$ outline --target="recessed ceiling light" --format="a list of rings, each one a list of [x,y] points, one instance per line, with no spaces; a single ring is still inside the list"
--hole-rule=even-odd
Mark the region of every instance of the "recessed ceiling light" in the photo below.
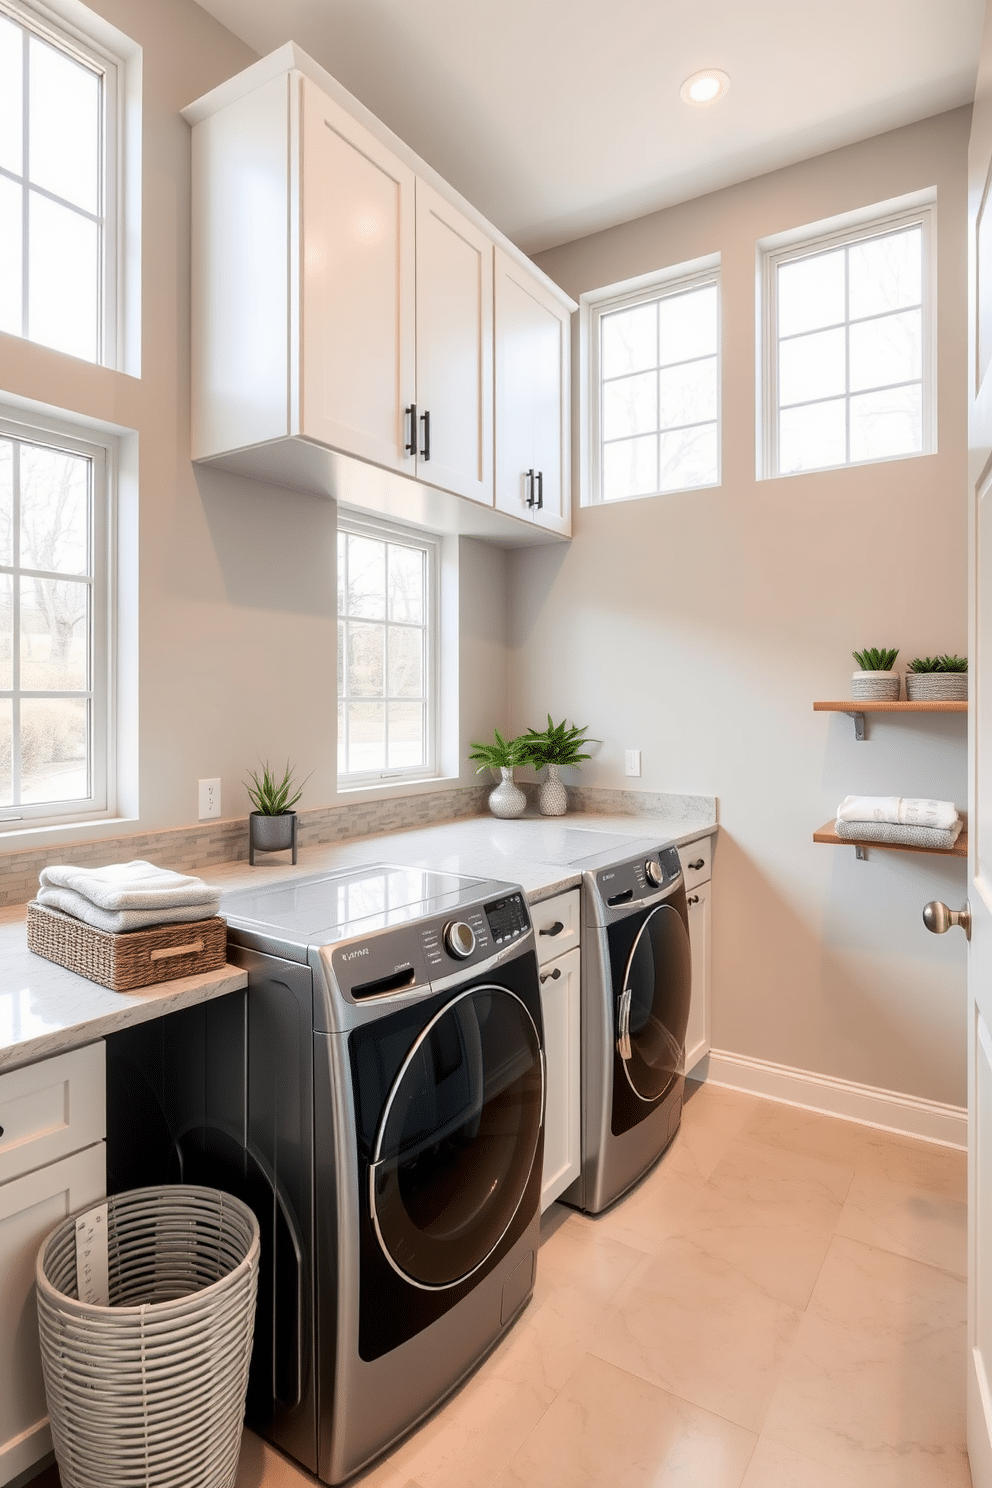
[[[701,105],[713,103],[726,94],[730,85],[730,78],[725,72],[715,69],[707,69],[695,73],[685,80],[680,90],[681,98],[687,103]]]

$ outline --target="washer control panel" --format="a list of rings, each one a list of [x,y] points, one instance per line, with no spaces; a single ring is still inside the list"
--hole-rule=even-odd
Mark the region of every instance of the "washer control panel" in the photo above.
[[[530,928],[530,919],[523,895],[518,891],[486,905],[485,912],[492,935],[493,941],[496,946],[504,945],[525,935]]]
[[[682,874],[677,848],[661,848],[649,856],[640,856],[595,873],[596,886],[607,908],[617,908],[651,897],[674,884]]]

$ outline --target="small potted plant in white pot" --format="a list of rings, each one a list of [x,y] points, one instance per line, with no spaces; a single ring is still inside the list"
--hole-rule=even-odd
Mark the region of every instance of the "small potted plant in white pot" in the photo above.
[[[860,669],[852,674],[852,698],[857,700],[898,701],[900,689],[899,674],[892,670],[898,653],[898,648],[867,648],[861,652],[852,653]]]
[[[501,780],[488,797],[489,810],[497,817],[508,819],[520,816],[526,808],[526,795],[513,781],[513,768],[524,762],[526,756],[522,749],[522,739],[504,739],[498,730],[494,728],[494,743],[471,743],[469,759],[477,764],[477,775],[487,768],[500,771]]]
[[[906,675],[907,697],[913,701],[966,701],[968,696],[968,658],[947,654],[936,657],[916,657],[908,664]]]
[[[253,866],[255,850],[270,852],[292,849],[292,863],[297,863],[297,814],[293,808],[302,796],[302,788],[309,776],[297,787],[294,772],[288,761],[282,779],[277,779],[267,760],[262,763],[261,774],[251,770],[249,780],[245,784],[253,809],[249,817],[249,863]]]
[[[559,774],[563,766],[575,766],[592,756],[579,751],[589,740],[585,733],[586,726],[567,726],[567,719],[556,725],[549,714],[547,728],[539,732],[530,728],[520,741],[528,762],[536,768],[546,767],[546,777],[541,787],[539,798],[539,809],[544,816],[557,816],[567,811],[567,793]]]

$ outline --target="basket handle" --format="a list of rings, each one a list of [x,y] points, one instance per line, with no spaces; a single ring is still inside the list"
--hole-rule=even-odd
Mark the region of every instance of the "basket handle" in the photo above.
[[[150,960],[155,961],[167,958],[201,952],[204,947],[204,940],[200,939],[193,942],[170,948],[156,949],[150,953]]]

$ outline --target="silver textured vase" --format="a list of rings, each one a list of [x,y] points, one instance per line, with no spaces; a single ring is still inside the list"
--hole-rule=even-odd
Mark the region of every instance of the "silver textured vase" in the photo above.
[[[566,789],[560,778],[559,766],[549,762],[546,766],[547,774],[541,786],[539,796],[539,811],[546,816],[559,816],[565,814],[567,809],[567,796]]]
[[[504,767],[500,769],[501,781],[489,795],[488,802],[490,811],[499,818],[508,819],[520,816],[526,808],[526,795],[513,781],[512,769]]]

